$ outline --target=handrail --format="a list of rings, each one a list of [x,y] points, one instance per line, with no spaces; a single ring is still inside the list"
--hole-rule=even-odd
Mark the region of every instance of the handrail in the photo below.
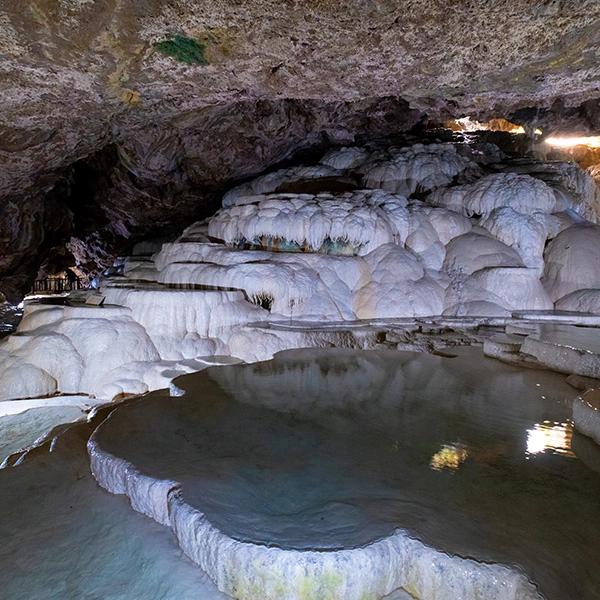
[[[51,278],[46,278],[34,281],[32,289],[32,293],[60,293],[82,289],[84,288],[79,278],[72,279],[66,278]]]

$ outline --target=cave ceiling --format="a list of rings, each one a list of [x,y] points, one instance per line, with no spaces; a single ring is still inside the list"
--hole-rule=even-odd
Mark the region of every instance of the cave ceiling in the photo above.
[[[69,241],[83,263],[88,252],[92,263],[119,241],[159,233],[199,215],[199,206],[211,206],[223,185],[257,173],[305,149],[394,134],[424,123],[471,115],[476,118],[503,117],[550,132],[599,132],[600,128],[600,6],[597,0],[499,0],[492,2],[461,0],[332,1],[232,0],[4,0],[0,8],[0,288],[12,296],[25,289],[43,257]]]

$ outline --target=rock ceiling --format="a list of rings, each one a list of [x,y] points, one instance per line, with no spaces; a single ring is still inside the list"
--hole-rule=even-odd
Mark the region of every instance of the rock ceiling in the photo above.
[[[95,229],[107,226],[115,239],[157,232],[158,225],[173,226],[197,211],[200,198],[227,182],[252,175],[303,148],[408,130],[425,117],[437,121],[469,114],[477,117],[502,116],[555,131],[600,131],[600,6],[596,0],[500,0],[488,3],[465,0],[328,1],[324,0],[142,0],[130,3],[120,0],[6,0],[0,7],[0,167],[0,271],[4,291],[24,290],[44,255],[70,237],[86,252],[101,253],[104,241],[94,242]]]

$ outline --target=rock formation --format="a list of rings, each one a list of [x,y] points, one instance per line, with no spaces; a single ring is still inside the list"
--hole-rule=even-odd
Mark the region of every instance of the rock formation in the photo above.
[[[258,173],[301,150],[331,143],[348,143],[409,130],[422,118],[440,122],[450,117],[508,117],[530,130],[542,126],[544,133],[600,130],[597,47],[599,7],[594,0],[543,1],[509,0],[478,6],[446,0],[399,0],[395,2],[266,2],[226,3],[154,0],[120,4],[69,0],[56,3],[7,1],[0,8],[0,191],[0,289],[12,299],[23,297],[40,266],[51,272],[62,257],[79,266],[84,276],[97,274],[141,238],[172,235],[190,219],[208,216],[215,206],[215,190]],[[386,177],[388,166],[378,165],[371,177]]]
[[[0,451],[5,530],[12,534],[2,571],[13,575],[15,560],[34,566],[8,586],[19,597],[34,595],[42,580],[50,595],[110,597],[109,588],[170,597],[189,585],[189,597],[226,595],[246,600],[485,599],[596,599],[600,585],[593,563],[600,527],[597,511],[600,415],[600,313],[600,5],[597,0],[246,0],[4,0],[0,6]],[[94,478],[107,491],[127,495],[134,509],[171,528],[174,537],[156,546],[157,532],[110,510],[110,497],[81,480],[86,442]],[[182,582],[163,555],[181,558],[174,542],[217,586]],[[14,551],[28,526],[51,518],[53,528],[30,535],[24,549]],[[92,520],[73,499],[103,517]],[[569,385],[584,393],[571,403]]]
[[[141,254],[126,259],[114,274],[100,281],[106,309],[76,303],[71,306],[28,305],[17,333],[0,345],[2,361],[2,398],[81,392],[107,399],[166,386],[175,375],[201,369],[221,354],[248,361],[263,360],[284,349],[330,343],[361,346],[361,341],[345,341],[339,331],[328,339],[295,331],[292,323],[325,325],[388,320],[434,318],[508,319],[521,310],[533,315],[556,309],[584,313],[581,318],[599,316],[600,276],[598,272],[600,240],[595,188],[570,186],[572,166],[555,164],[552,178],[509,171],[512,161],[497,161],[498,148],[479,156],[465,143],[421,143],[400,149],[378,145],[352,146],[326,152],[316,164],[283,168],[233,188],[223,195],[223,207],[207,220],[190,224],[174,242],[139,247]],[[110,360],[94,359],[111,347]]]

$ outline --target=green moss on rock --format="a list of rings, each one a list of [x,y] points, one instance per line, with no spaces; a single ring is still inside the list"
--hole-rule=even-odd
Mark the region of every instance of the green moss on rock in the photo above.
[[[173,58],[178,61],[188,64],[196,64],[203,65],[208,64],[205,54],[205,45],[193,38],[178,34],[169,36],[167,39],[154,43],[154,48],[162,54],[169,57]]]

